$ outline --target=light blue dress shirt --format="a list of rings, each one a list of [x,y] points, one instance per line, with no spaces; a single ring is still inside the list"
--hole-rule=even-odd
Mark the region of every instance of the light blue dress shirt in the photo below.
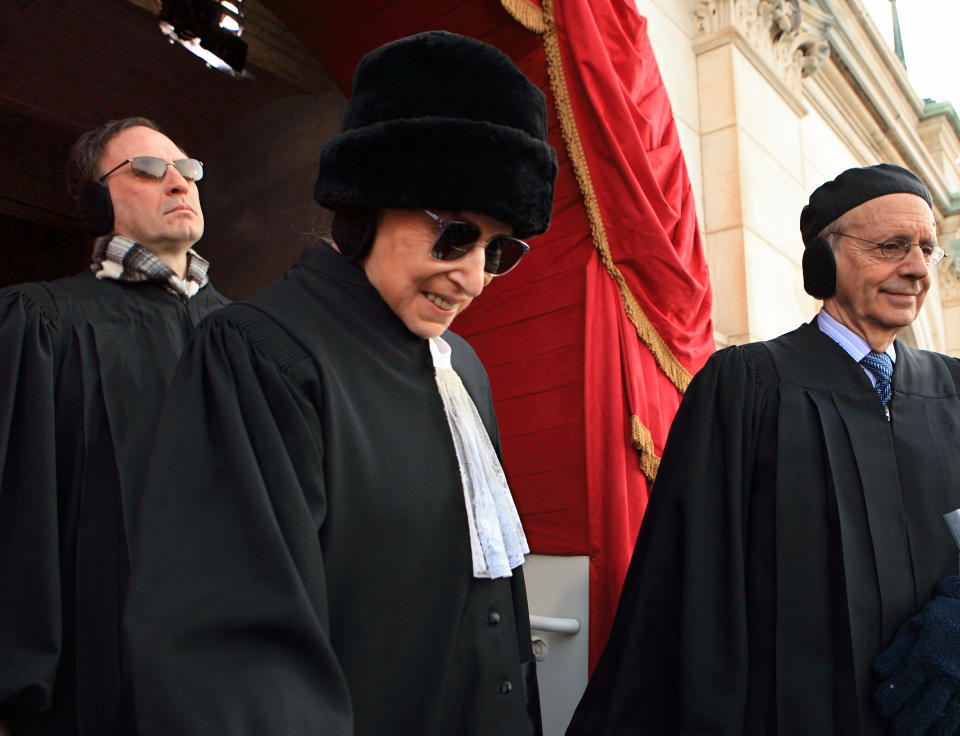
[[[821,309],[817,316],[817,324],[820,330],[839,345],[859,364],[863,357],[873,351],[864,339],[829,315],[825,310]],[[896,360],[896,350],[892,342],[885,352],[891,359],[895,366]],[[872,372],[865,367],[861,366],[875,388],[876,379]]]

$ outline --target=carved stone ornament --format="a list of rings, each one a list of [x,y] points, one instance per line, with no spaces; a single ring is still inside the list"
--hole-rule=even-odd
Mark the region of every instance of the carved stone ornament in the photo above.
[[[941,296],[941,301],[944,306],[949,306],[955,304],[960,303],[960,273],[958,273],[958,264],[953,263],[952,257],[947,264],[947,268],[940,268],[939,273],[939,284]]]
[[[960,304],[960,236],[946,237],[942,234],[941,241],[944,245],[947,255],[945,262],[941,263],[938,270],[942,303]]]
[[[694,0],[694,16],[698,38],[735,30],[757,55],[785,85],[794,94],[800,95],[802,78],[814,74],[829,57],[830,48],[825,36],[826,26],[822,19],[807,18],[801,7],[810,7],[799,0]],[[810,15],[822,15],[815,11]]]

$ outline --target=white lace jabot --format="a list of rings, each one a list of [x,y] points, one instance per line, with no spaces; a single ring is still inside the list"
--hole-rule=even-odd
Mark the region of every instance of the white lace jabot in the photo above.
[[[512,569],[522,564],[529,547],[500,462],[475,405],[451,363],[451,346],[439,336],[429,340],[438,388],[452,435],[461,476],[470,537],[474,577],[480,578],[510,577]]]

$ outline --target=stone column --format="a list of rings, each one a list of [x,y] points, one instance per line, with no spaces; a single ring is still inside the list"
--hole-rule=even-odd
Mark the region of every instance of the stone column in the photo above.
[[[942,219],[938,224],[938,240],[947,252],[947,260],[938,267],[936,275],[943,318],[943,352],[956,357],[960,357],[960,213]]]
[[[804,184],[800,121],[806,113],[801,90],[801,79],[816,72],[829,56],[829,46],[824,38],[826,19],[798,0],[694,0],[696,35],[694,50],[697,57],[704,194],[704,231],[714,290],[714,322],[721,343],[734,344],[772,337],[794,327],[813,313],[816,304],[803,290],[799,265],[802,252],[798,223],[800,211],[808,194]]]

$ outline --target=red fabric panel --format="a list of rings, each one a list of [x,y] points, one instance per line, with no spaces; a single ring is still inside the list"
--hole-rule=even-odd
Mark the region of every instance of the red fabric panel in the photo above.
[[[709,277],[696,220],[695,205],[671,109],[646,32],[646,23],[630,0],[562,0],[554,9],[568,93],[606,232],[610,253],[645,315],[679,361],[691,374],[700,368],[713,349]],[[592,668],[605,643],[648,495],[648,487],[630,438],[629,418],[632,413],[649,429],[659,456],[681,395],[660,369],[626,317],[616,285],[595,260],[588,265],[585,350],[585,429],[587,456],[588,551],[591,559],[590,659]]]
[[[557,149],[562,164],[555,192],[554,216],[549,233],[531,240],[531,250],[521,266],[503,278],[494,279],[472,306],[457,319],[454,330],[468,339],[480,356],[490,377],[501,433],[505,468],[532,550],[546,554],[586,554],[588,548],[584,403],[585,264],[596,258],[580,193],[563,144],[552,99],[548,105],[550,141]],[[546,86],[545,57],[541,47],[516,62],[533,79]]]
[[[646,314],[682,364],[695,373],[713,350],[709,277],[697,223],[694,199],[670,105],[646,32],[646,23],[629,0],[564,0],[556,10],[568,87],[613,257]],[[520,58],[513,56],[525,73],[548,94],[552,130],[555,134],[554,107],[543,54],[537,49]],[[566,149],[557,135],[550,137],[559,154],[561,167],[555,200],[561,208],[567,197],[580,200]],[[550,232],[538,241],[552,245],[563,234],[556,218]],[[495,33],[484,39],[503,48],[507,33]],[[568,39],[565,29],[568,25],[577,29]]]
[[[477,301],[457,319],[454,329],[470,341],[489,372],[501,432],[505,469],[532,549],[539,554],[587,554],[587,518],[585,429],[583,404],[584,386],[585,265],[596,255],[577,182],[563,141],[548,79],[545,54],[540,37],[508,19],[506,26],[482,39],[507,52],[523,72],[547,94],[549,140],[559,154],[560,170],[555,190],[553,222],[548,233],[530,240],[531,250],[521,267],[502,278],[494,279]],[[520,41],[507,39],[508,31],[522,34]]]
[[[713,347],[708,273],[696,221],[695,205],[671,107],[646,32],[646,23],[629,0],[563,0],[555,9],[568,88],[581,137],[614,258],[646,315],[683,364],[694,371],[700,367]]]
[[[496,46],[514,59],[526,53],[527,48],[539,46],[539,38],[516,24],[499,3],[492,0],[368,0],[345,2],[306,3],[301,0],[270,0],[269,7],[314,51],[343,93],[349,97],[353,72],[361,57],[371,50],[389,41],[426,30],[445,30],[474,37]]]
[[[630,366],[625,363],[624,344],[636,346],[638,342],[634,328],[626,318],[617,286],[596,257],[588,264],[586,304],[588,319],[585,349],[585,429],[587,458],[588,553],[590,560],[590,665],[591,671],[606,642],[625,573],[647,499],[647,485],[636,450],[632,447],[630,429],[630,409],[625,401],[624,384]],[[662,376],[655,366],[654,383]]]

